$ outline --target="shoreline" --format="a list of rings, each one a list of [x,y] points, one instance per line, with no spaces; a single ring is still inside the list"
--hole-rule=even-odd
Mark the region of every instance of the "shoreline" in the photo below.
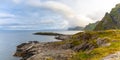
[[[50,36],[54,36],[55,39],[60,40],[69,40],[70,39],[72,35],[67,34],[63,34],[51,32],[39,32],[35,33],[32,34],[36,35],[43,35]]]
[[[75,53],[74,51],[70,49],[66,49],[62,48],[62,46],[52,44],[55,42],[53,42],[41,43],[37,41],[30,41],[27,43],[23,43],[17,46],[17,49],[15,54],[13,55],[17,57],[22,57],[22,60],[45,60],[49,59],[60,60],[67,60],[72,57]]]
[[[13,55],[17,57],[22,57],[22,59],[20,60],[70,60],[70,59],[74,60],[78,60],[82,59],[86,60],[91,59],[89,60],[99,59],[97,60],[101,59],[103,60],[105,58],[106,60],[106,57],[108,58],[112,58],[110,57],[107,57],[112,53],[110,52],[115,53],[115,52],[120,50],[119,49],[120,44],[119,46],[120,41],[113,38],[110,36],[115,36],[113,37],[118,38],[120,37],[115,35],[119,35],[120,31],[114,30],[107,30],[109,31],[105,31],[91,32],[80,32],[76,34],[72,35],[71,35],[69,39],[68,38],[57,42],[51,42],[41,43],[37,41],[30,41],[26,43],[23,43],[17,46],[16,53]],[[59,35],[58,37],[62,38],[60,36],[64,37],[64,35]],[[117,51],[108,50],[110,49],[114,49]],[[105,56],[103,53],[103,52],[107,54]],[[92,57],[91,54],[94,54]],[[95,57],[99,57],[100,58],[95,58]],[[111,56],[113,57],[115,56]],[[116,47],[118,48],[115,48]],[[105,52],[106,51],[108,52]],[[97,53],[99,54],[96,54]],[[86,57],[83,57],[84,56]]]
[[[62,48],[62,46],[54,44],[56,45],[53,44],[60,41],[62,41],[67,40],[71,38],[72,35],[68,35],[56,33],[50,32],[36,32],[38,33],[34,33],[34,35],[43,35],[50,36],[54,36],[54,39],[57,39],[59,41],[49,42],[42,42],[34,41],[30,41],[26,43],[23,43],[17,46],[16,53],[12,56],[18,57],[22,57],[22,60],[41,60],[52,59],[50,58],[54,59],[53,58],[56,60],[62,60],[60,59],[65,60],[67,60],[72,57],[75,53],[72,49],[66,49]],[[39,57],[39,59],[35,59],[38,58]]]

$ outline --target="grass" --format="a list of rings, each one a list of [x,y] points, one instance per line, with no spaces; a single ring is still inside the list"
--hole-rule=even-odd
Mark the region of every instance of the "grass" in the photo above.
[[[107,47],[103,47],[97,48],[91,51],[89,54],[85,52],[80,52],[76,53],[76,55],[70,60],[100,60],[104,57],[110,54],[112,54],[118,51],[120,51],[120,42],[115,42],[110,45],[112,46]]]
[[[82,50],[78,52],[77,51],[75,55],[73,55],[73,57],[69,60],[100,60],[104,57],[114,53],[118,51],[120,51],[120,30],[107,30],[105,31],[91,31],[81,32],[73,35],[70,40],[66,40],[57,42],[53,42],[53,45],[58,46],[66,44],[72,44],[73,46],[74,47],[79,45],[87,41],[89,43],[95,46],[95,49],[91,50],[90,51],[90,52],[85,50],[85,51]],[[99,38],[105,38],[106,41],[110,43],[112,44],[109,46],[99,46],[96,44],[96,40]]]
[[[112,54],[118,51],[120,51],[120,30],[107,30],[105,31],[91,32],[88,33],[93,34],[92,36],[96,35],[100,38],[105,38],[106,37],[110,39],[110,41],[111,45],[106,47],[100,47],[93,49],[90,53],[86,53],[85,51],[80,52],[82,51],[76,53],[76,56],[75,54],[71,60],[100,60],[104,57],[110,54]],[[77,33],[79,34],[74,35],[76,39],[78,36],[82,36],[80,34],[82,33]]]

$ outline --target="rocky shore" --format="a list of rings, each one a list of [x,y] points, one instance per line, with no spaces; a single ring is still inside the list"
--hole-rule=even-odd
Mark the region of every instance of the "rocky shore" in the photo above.
[[[22,59],[20,60],[70,60],[77,52],[82,51],[86,51],[86,53],[88,53],[93,49],[97,47],[95,45],[84,41],[82,44],[76,46],[71,42],[72,43],[59,44],[59,42],[55,42],[41,43],[37,41],[30,41],[27,43],[23,43],[17,46],[17,49],[15,54],[13,55],[17,57],[22,57]],[[109,46],[106,44],[109,44],[105,41],[103,41],[107,39],[105,38],[101,39],[99,38],[98,37],[97,42],[98,46]]]
[[[69,49],[64,49],[60,46],[57,46],[50,43],[40,43],[36,41],[31,41],[27,43],[23,43],[17,46],[17,49],[15,54],[13,55],[17,57],[22,57],[22,59],[20,60],[67,60],[73,56],[74,53],[75,55],[75,52],[73,50]]]
[[[110,59],[109,60],[113,59],[115,60],[119,60],[120,53],[116,53],[114,52],[120,51],[120,40],[114,38],[119,38],[120,34],[120,31],[115,31],[111,30],[113,31],[109,31],[93,32],[82,32],[72,35],[68,36],[70,35],[61,35],[55,36],[59,39],[62,39],[62,41],[55,42],[51,42],[41,43],[37,41],[30,41],[26,43],[23,43],[17,46],[16,53],[13,55],[17,57],[22,57],[22,59],[20,60],[97,60],[95,59],[100,60],[106,60]],[[116,54],[113,54],[114,53]]]

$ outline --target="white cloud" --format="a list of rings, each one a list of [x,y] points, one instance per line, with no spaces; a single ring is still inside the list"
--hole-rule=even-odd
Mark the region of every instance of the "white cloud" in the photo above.
[[[55,20],[48,19],[46,20],[41,20],[39,21],[41,25],[42,24],[54,24],[55,22]]]
[[[13,0],[14,3],[18,4],[22,2],[22,0]]]
[[[72,10],[73,9],[68,6],[62,3],[58,2],[50,1],[48,1],[44,3],[43,4],[42,6],[46,8],[48,8],[54,11],[58,12],[62,14],[64,14],[64,16],[71,17],[74,13],[74,11]]]
[[[15,17],[15,15],[7,13],[0,13],[0,18],[5,17]]]
[[[26,2],[25,3],[32,6],[40,7],[42,5],[41,0],[26,0]]]
[[[48,19],[50,18],[47,18],[46,16],[46,20],[43,20],[38,22],[38,24],[41,23],[45,24],[49,23],[50,24],[54,23],[55,25],[55,23],[62,26],[62,27],[71,26],[84,26],[88,24],[89,23],[94,22],[98,20],[101,20],[104,15],[105,12],[110,11],[111,8],[114,7],[115,4],[118,3],[118,0],[89,0],[91,1],[87,0],[13,0],[14,2],[18,4],[19,3],[21,3],[22,6],[22,4],[25,5],[30,6],[30,8],[34,7],[39,9],[40,7],[40,9],[43,8],[53,12],[53,14],[55,13],[59,13],[57,14],[62,15],[61,21],[59,22],[55,22],[55,19],[53,18],[51,18],[51,20],[47,20]],[[36,20],[35,19],[35,17],[33,16],[39,16],[40,13],[38,12],[37,11],[34,15],[33,13],[32,11],[30,15],[29,13],[30,16],[32,14],[32,17],[30,17],[34,19],[30,21]],[[45,15],[51,15],[51,13],[49,14],[45,13]],[[35,22],[36,21],[32,22],[35,23]],[[57,23],[62,23],[60,24]],[[27,8],[26,9],[27,11]],[[101,13],[98,13],[99,12]],[[64,22],[61,22],[62,21]]]
[[[0,13],[0,24],[5,24],[10,23],[16,21],[14,19],[16,16],[12,14],[6,13]]]
[[[74,25],[72,26],[77,26],[75,25],[80,26],[84,26],[89,23],[93,21],[89,18],[85,16],[83,17],[84,16],[80,16],[76,14],[78,12],[75,12],[72,8],[65,4],[55,1],[48,1],[42,2],[39,0],[28,0],[26,3],[31,6],[37,7],[41,7],[52,10],[53,11],[60,14],[68,21],[71,26]]]
[[[77,15],[75,11],[70,7],[62,3],[51,1],[46,2],[43,6],[45,6],[47,8],[52,9],[52,10],[57,12],[63,15],[64,17],[65,18],[66,18],[71,26],[84,26],[89,23],[93,22],[90,18],[85,16],[86,15],[81,16]]]

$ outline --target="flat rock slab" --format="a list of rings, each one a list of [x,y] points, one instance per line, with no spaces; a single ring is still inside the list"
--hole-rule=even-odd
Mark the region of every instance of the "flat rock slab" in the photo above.
[[[116,52],[118,53],[112,54],[103,58],[103,60],[120,60],[120,52]]]
[[[16,53],[13,55],[17,57],[22,57],[22,59],[20,60],[45,60],[49,59],[56,60],[69,60],[69,57],[70,59],[73,55],[74,54],[75,54],[73,50],[69,49],[65,49],[59,48],[61,46],[54,46],[50,44],[52,43],[41,43],[27,42],[29,43],[25,43],[18,46],[17,47]]]

